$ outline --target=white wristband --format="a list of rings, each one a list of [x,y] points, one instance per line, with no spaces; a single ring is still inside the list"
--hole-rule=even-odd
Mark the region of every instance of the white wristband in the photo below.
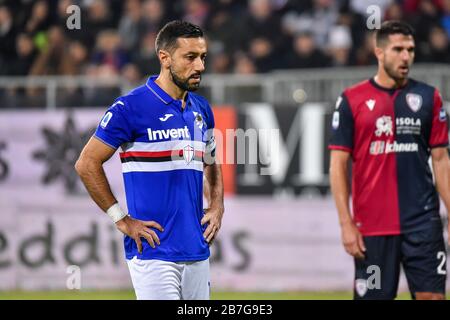
[[[123,212],[118,203],[116,203],[110,207],[106,212],[113,221],[115,223],[127,216],[127,214]]]

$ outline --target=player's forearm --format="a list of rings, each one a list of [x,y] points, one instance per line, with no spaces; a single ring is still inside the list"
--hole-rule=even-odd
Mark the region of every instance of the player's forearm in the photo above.
[[[76,170],[79,175],[89,194],[96,204],[104,211],[110,208],[113,204],[117,202],[112,192],[106,176],[101,163],[91,159],[80,158],[77,162],[75,166]]]
[[[340,225],[348,223],[352,221],[352,217],[350,211],[349,202],[350,194],[348,177],[347,170],[347,164],[341,163],[336,162],[338,161],[333,161],[330,167],[330,179],[331,189],[337,209]]]
[[[207,181],[209,185],[210,203],[210,208],[219,208],[223,209],[224,205],[224,190],[222,173],[220,164],[214,163],[216,164],[209,165],[205,167],[205,176]]]
[[[436,186],[437,190],[445,205],[448,213],[450,216],[450,163],[448,157],[443,157],[433,161],[433,167],[435,175]]]

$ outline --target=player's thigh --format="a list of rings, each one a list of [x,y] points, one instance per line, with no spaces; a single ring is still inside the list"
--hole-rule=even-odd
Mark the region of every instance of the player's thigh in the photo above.
[[[446,274],[446,252],[442,225],[439,220],[427,229],[403,235],[402,246],[403,262],[403,266],[408,283],[409,288],[414,299],[416,292],[429,293],[445,294]]]
[[[366,248],[365,259],[355,259],[355,272],[354,295],[354,300],[369,300],[380,299],[382,300],[395,299],[397,293],[400,270],[400,240],[399,236],[371,236],[363,238]]]
[[[181,281],[183,268],[175,263],[159,260],[141,260],[136,258],[127,261],[127,262],[136,296],[137,300],[181,300]]]
[[[182,276],[181,289],[182,295],[182,299],[189,300],[210,300],[210,268],[209,259],[205,259],[207,260],[191,262],[184,263],[184,268]]]

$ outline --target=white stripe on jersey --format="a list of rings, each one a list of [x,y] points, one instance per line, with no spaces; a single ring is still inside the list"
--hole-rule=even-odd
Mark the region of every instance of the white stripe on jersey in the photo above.
[[[151,151],[161,151],[178,150],[182,149],[187,146],[192,146],[196,151],[200,151],[205,152],[205,143],[200,141],[184,140],[168,140],[170,141],[152,142],[136,142],[126,143],[121,146],[123,152],[128,152]]]
[[[203,161],[192,160],[189,164],[184,160],[179,160],[159,162],[128,162],[122,163],[122,169],[123,173],[136,172],[160,172],[178,170],[186,169],[189,170],[194,170],[203,172]]]

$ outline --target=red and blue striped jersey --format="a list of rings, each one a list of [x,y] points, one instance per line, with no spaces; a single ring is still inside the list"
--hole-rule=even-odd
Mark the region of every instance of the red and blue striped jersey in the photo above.
[[[332,132],[329,148],[333,150],[343,150],[351,153],[352,161],[352,200],[354,220],[361,233],[366,236],[375,235],[395,235],[425,228],[430,220],[439,219],[439,197],[433,182],[432,172],[429,163],[431,148],[448,146],[448,131],[447,116],[438,90],[424,83],[410,79],[405,86],[397,89],[388,89],[380,86],[371,78],[346,89],[338,99],[332,119]]]

